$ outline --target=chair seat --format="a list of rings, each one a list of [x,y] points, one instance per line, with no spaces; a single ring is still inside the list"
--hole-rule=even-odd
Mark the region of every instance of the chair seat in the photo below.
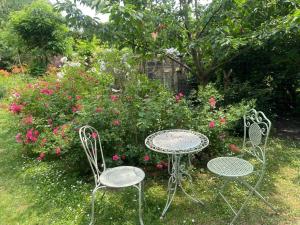
[[[235,157],[218,157],[209,161],[207,165],[208,169],[212,172],[218,175],[228,177],[239,177],[246,176],[252,173],[254,169],[252,164],[247,161],[246,160]]]
[[[144,171],[141,169],[136,167],[128,166],[120,166],[118,167],[110,168],[105,170],[100,176],[100,183],[106,186],[118,188],[131,186],[139,183],[144,179],[145,175]]]

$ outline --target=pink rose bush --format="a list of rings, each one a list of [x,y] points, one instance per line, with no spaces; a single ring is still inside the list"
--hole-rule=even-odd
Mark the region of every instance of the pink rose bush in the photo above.
[[[9,111],[11,111],[13,113],[17,114],[21,112],[23,108],[23,105],[15,103],[12,103],[9,107]]]
[[[79,166],[82,159],[86,157],[81,145],[78,132],[80,127],[87,124],[96,128],[99,132],[99,138],[96,132],[91,133],[91,138],[96,141],[100,138],[104,154],[111,166],[123,164],[139,164],[160,170],[168,167],[166,160],[163,155],[150,152],[145,149],[144,141],[147,136],[157,130],[178,128],[195,130],[205,134],[210,139],[210,146],[202,152],[211,157],[227,150],[227,131],[234,126],[236,121],[241,118],[244,110],[248,109],[245,103],[235,106],[226,106],[223,101],[222,96],[213,86],[199,87],[199,90],[190,96],[180,92],[175,94],[165,88],[158,82],[150,81],[146,76],[129,71],[125,71],[130,79],[123,79],[122,88],[112,90],[111,85],[117,79],[110,71],[103,73],[98,70],[98,60],[88,65],[96,69],[92,70],[83,67],[84,63],[77,67],[64,66],[61,70],[65,75],[58,80],[56,74],[51,74],[39,78],[32,82],[14,90],[19,94],[12,98],[8,109],[14,117],[16,122],[15,140],[26,149],[28,153],[35,154],[35,159],[40,161],[49,160],[69,160],[67,165]],[[112,57],[112,69],[119,66],[115,62],[116,57]],[[196,105],[189,99],[196,99]]]

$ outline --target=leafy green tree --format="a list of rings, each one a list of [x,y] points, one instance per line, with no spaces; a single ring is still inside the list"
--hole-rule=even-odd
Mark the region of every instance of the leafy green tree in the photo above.
[[[9,15],[11,12],[19,10],[26,5],[30,4],[33,0],[0,0],[0,27],[3,27],[9,18]]]
[[[200,1],[182,0],[177,1],[173,0],[155,1],[143,0],[136,1],[128,0],[112,0],[108,1],[96,0],[81,0],[79,1],[95,8],[102,13],[110,13],[110,20],[108,25],[100,31],[106,34],[106,39],[111,43],[120,47],[130,47],[137,52],[145,55],[152,54],[166,54],[169,58],[179,62],[178,58],[165,49],[175,48],[181,53],[182,59],[180,62],[189,71],[193,74],[196,79],[197,83],[206,84],[210,80],[212,75],[225,64],[233,60],[239,55],[247,51],[252,48],[259,48],[270,39],[278,35],[282,35],[291,32],[295,32],[299,26],[299,3],[295,0],[269,0],[265,1],[241,0],[214,0],[210,5],[203,5],[198,2]]]
[[[28,51],[35,57],[32,63],[36,65],[40,65],[45,68],[51,57],[52,56],[60,54],[64,54],[70,51],[70,46],[71,40],[68,36],[68,29],[64,22],[63,17],[59,13],[55,11],[52,5],[45,0],[37,0],[28,6],[24,8],[20,11],[13,12],[10,17],[10,22],[12,29],[23,42],[26,49]]]
[[[9,18],[9,14],[13,12],[21,9],[25,6],[30,4],[33,0],[0,0],[0,68],[5,68],[9,69],[11,65],[19,62],[21,57],[18,45],[18,37],[11,33],[9,27],[8,22]]]

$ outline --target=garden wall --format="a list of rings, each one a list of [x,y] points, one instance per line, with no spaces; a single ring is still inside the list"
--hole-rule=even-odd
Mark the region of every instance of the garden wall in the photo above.
[[[168,59],[161,60],[153,59],[155,60],[148,61],[144,63],[141,67],[141,70],[146,74],[147,74],[150,79],[154,79],[160,80],[163,85],[167,88],[174,91],[174,92],[178,92],[182,91],[184,92],[188,89],[187,74],[185,69],[179,64],[173,61]]]

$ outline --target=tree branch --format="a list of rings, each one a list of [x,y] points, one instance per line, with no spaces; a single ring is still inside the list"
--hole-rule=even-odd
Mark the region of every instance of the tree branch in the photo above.
[[[190,72],[194,72],[193,71],[190,67],[179,60],[168,54],[166,54],[166,57],[177,63],[183,67]],[[118,37],[123,39],[136,46],[139,46],[135,44],[130,40],[126,38],[121,36],[122,35],[116,34]],[[149,50],[148,48],[144,47],[145,50]],[[140,45],[139,47],[141,47]]]
[[[190,67],[183,63],[179,60],[175,58],[168,54],[166,54],[166,57],[177,63],[186,69],[190,72],[194,72],[193,71]]]
[[[230,62],[239,56],[247,51],[252,47],[250,46],[247,47],[239,51],[235,54],[228,58],[222,61],[218,64],[214,66],[212,66],[208,71],[207,69],[207,73],[205,74],[209,74],[213,72],[217,69],[225,64]]]
[[[221,9],[223,5],[226,0],[223,0],[220,4],[218,8],[216,9],[208,20],[205,24],[202,29],[197,35],[197,37],[196,35],[197,39],[201,37],[206,30],[206,29],[210,23],[216,15]]]

